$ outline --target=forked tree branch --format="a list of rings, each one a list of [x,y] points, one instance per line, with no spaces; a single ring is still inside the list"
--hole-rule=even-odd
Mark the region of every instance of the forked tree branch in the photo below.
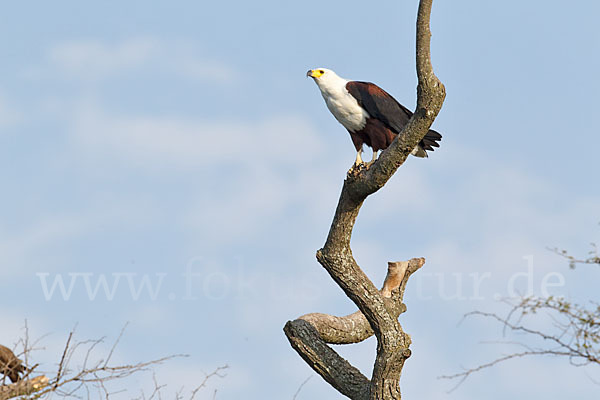
[[[342,317],[319,313],[313,313],[304,315],[298,318],[311,323],[317,330],[320,336],[326,343],[333,344],[349,344],[361,342],[373,335],[374,333],[366,317],[359,311],[355,313]],[[425,260],[422,258],[401,262],[388,262],[388,272],[383,287],[380,292],[383,297],[387,307],[393,314],[395,318],[405,311],[406,307],[402,302],[405,286],[408,279],[412,274],[424,264]]]
[[[359,313],[340,318],[321,314],[310,314],[286,324],[284,330],[293,347],[312,368],[341,393],[352,399],[400,399],[399,379],[404,362],[410,355],[410,338],[403,331],[398,321],[398,316],[404,309],[401,296],[409,276],[424,264],[424,259],[412,259],[407,266],[407,272],[398,283],[400,289],[394,297],[391,283],[379,291],[358,265],[352,255],[350,243],[353,227],[364,200],[384,186],[423,138],[441,109],[445,96],[445,88],[434,74],[430,58],[430,16],[433,0],[421,0],[419,5],[416,34],[418,89],[417,109],[408,123],[369,169],[351,169],[344,183],[333,221],[324,247],[317,252],[317,259],[343,291],[358,307]],[[370,381],[325,343],[354,343],[365,339],[374,333],[377,338],[377,356],[372,376]]]
[[[368,321],[361,312],[357,312],[344,317],[340,317],[318,313],[307,314],[287,323],[284,330],[292,346],[310,366],[335,388],[343,394],[352,399],[368,399],[370,391],[370,381],[363,374],[335,352],[328,344],[344,344],[355,343],[365,340],[374,334]],[[396,318],[407,309],[402,302],[406,284],[411,275],[424,265],[425,259],[420,258],[402,262],[389,262],[387,275],[381,293],[388,306]]]

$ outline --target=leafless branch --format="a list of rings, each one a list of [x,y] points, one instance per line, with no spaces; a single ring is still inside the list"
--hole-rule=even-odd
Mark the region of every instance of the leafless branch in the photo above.
[[[600,306],[594,303],[588,308],[572,303],[563,299],[550,296],[549,298],[529,297],[521,298],[517,303],[513,304],[506,316],[501,316],[495,313],[476,311],[467,314],[466,316],[478,316],[493,320],[499,323],[505,332],[524,334],[528,340],[539,339],[541,344],[537,346],[527,345],[520,341],[515,343],[527,350],[514,352],[456,374],[440,376],[444,379],[459,379],[458,383],[450,390],[457,389],[470,375],[508,360],[528,356],[535,356],[544,355],[566,357],[573,366],[580,366],[594,364],[600,366]],[[552,322],[552,328],[536,328],[531,325],[539,325],[543,316]]]
[[[598,247],[595,243],[591,243],[591,249],[588,253],[588,257],[580,258],[570,255],[567,250],[554,248],[549,249],[558,255],[567,259],[569,263],[569,268],[573,269],[579,264],[591,264],[600,265],[600,253]]]
[[[294,395],[292,399],[292,400],[296,400],[298,395],[302,389],[306,384],[313,376],[312,375],[308,377],[300,384],[300,385]]]
[[[205,376],[203,380],[197,387],[193,389],[190,399],[191,400],[193,400],[198,392],[203,388],[204,388],[210,379],[214,377],[224,378],[226,376],[223,372],[229,368],[226,364],[225,366],[219,367],[215,370],[209,374],[205,374]]]
[[[181,354],[164,357],[148,361],[128,364],[113,364],[111,360],[120,341],[124,335],[125,326],[111,345],[108,351],[103,354],[101,348],[106,338],[79,341],[75,340],[75,330],[71,331],[61,352],[60,360],[51,379],[43,375],[30,378],[29,375],[37,365],[33,367],[17,382],[7,385],[0,386],[0,400],[7,400],[12,398],[32,395],[36,398],[46,398],[53,394],[60,397],[91,398],[93,393],[97,393],[101,397],[107,399],[116,394],[124,392],[126,388],[120,388],[115,384],[135,374],[146,372],[152,372],[153,368],[172,359],[187,356]],[[209,379],[215,376],[224,377],[223,372],[228,366],[218,368],[210,374],[206,374],[201,382],[191,391],[190,400],[205,386]],[[24,337],[19,342],[24,346],[22,353],[26,355],[25,359],[31,359],[32,346],[30,348],[29,332],[26,328]],[[161,391],[167,385],[159,385],[156,376],[152,373],[152,380],[154,384],[154,389],[149,398],[161,400]],[[142,391],[140,399],[147,398]]]

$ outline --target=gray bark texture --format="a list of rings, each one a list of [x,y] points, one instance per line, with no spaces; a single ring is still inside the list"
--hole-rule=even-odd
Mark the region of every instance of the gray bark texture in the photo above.
[[[324,247],[316,252],[317,259],[343,291],[357,306],[360,310],[343,318],[319,313],[308,314],[286,323],[284,331],[292,346],[307,363],[324,379],[341,393],[351,399],[394,400],[401,399],[399,381],[404,362],[410,355],[410,338],[403,330],[398,320],[399,315],[407,309],[402,301],[407,282],[411,275],[424,265],[425,258],[414,258],[408,261],[388,263],[388,273],[382,289],[378,290],[357,264],[352,254],[350,243],[353,227],[364,200],[383,186],[403,163],[427,132],[441,109],[445,96],[445,87],[434,74],[430,56],[430,16],[433,0],[420,0],[417,18],[416,41],[416,63],[418,79],[417,97],[417,108],[412,118],[391,144],[369,168],[354,168],[350,170],[344,183],[332,224]],[[347,344],[360,342],[374,334],[377,339],[377,356],[370,380],[339,355],[327,344]]]

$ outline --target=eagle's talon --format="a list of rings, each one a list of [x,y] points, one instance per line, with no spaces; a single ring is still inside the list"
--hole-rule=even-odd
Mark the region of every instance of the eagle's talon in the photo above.
[[[347,175],[350,176],[356,176],[362,171],[366,169],[365,164],[361,159],[360,163],[356,163],[356,162],[352,165],[348,171]]]

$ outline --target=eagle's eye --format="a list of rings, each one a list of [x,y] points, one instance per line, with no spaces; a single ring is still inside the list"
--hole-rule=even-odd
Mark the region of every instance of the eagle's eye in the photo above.
[[[324,70],[319,70],[319,72],[321,75],[324,74]]]

